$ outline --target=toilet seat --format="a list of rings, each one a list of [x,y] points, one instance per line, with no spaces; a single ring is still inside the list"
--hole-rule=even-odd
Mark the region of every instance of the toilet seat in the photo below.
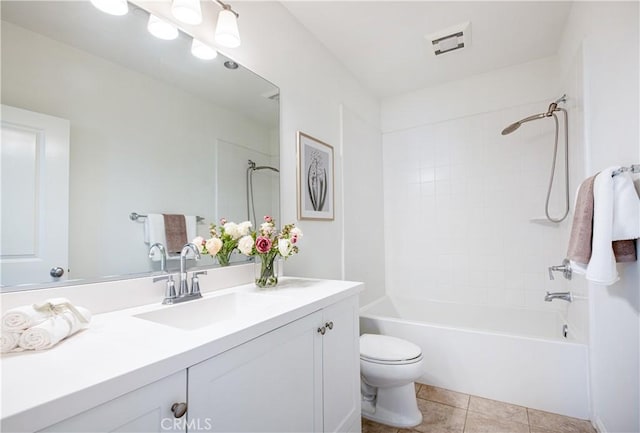
[[[364,334],[360,336],[360,360],[377,364],[392,365],[399,365],[415,363],[422,360],[422,353],[420,347],[408,341],[389,336],[369,334]]]

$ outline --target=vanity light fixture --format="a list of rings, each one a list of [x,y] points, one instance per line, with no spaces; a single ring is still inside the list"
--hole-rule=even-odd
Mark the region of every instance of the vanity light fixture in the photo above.
[[[215,0],[222,8],[218,15],[217,23],[215,33],[215,41],[222,46],[230,48],[235,48],[240,46],[240,38],[237,21],[239,14],[232,9],[230,5],[226,4],[219,0]]]
[[[172,40],[177,38],[179,33],[178,28],[174,25],[170,23],[159,18],[152,14],[150,14],[147,28],[150,33],[154,36],[160,39],[167,40]]]
[[[128,5],[127,0],[90,0],[93,5],[94,6],[101,11],[111,15],[121,16],[128,13]]]
[[[200,0],[172,0],[171,12],[174,17],[180,21],[190,25],[199,25],[202,21],[202,15],[200,3]]]
[[[218,53],[215,49],[194,38],[191,47],[191,51],[192,55],[200,59],[205,60],[210,60],[216,58]]]

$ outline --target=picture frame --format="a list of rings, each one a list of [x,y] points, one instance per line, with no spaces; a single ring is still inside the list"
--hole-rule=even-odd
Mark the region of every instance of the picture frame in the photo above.
[[[332,146],[298,130],[297,135],[297,192],[298,220],[335,220],[335,203],[334,194],[335,190],[334,167],[334,150]]]

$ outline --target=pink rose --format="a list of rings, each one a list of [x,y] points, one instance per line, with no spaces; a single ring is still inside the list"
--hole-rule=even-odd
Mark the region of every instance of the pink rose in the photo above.
[[[264,221],[268,223],[271,223],[273,221],[272,217],[268,216],[264,216]]]
[[[272,246],[272,240],[268,238],[263,236],[259,236],[256,240],[256,250],[260,253],[265,253],[269,252]]]
[[[223,226],[227,223],[227,220],[225,218],[221,218],[220,221],[220,225]]]

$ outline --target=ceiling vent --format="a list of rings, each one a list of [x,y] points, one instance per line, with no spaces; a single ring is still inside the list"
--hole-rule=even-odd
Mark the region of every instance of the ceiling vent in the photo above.
[[[464,23],[456,25],[435,33],[424,36],[426,40],[431,47],[433,53],[437,56],[464,48],[470,46],[471,42],[471,29],[470,22],[464,22]]]

